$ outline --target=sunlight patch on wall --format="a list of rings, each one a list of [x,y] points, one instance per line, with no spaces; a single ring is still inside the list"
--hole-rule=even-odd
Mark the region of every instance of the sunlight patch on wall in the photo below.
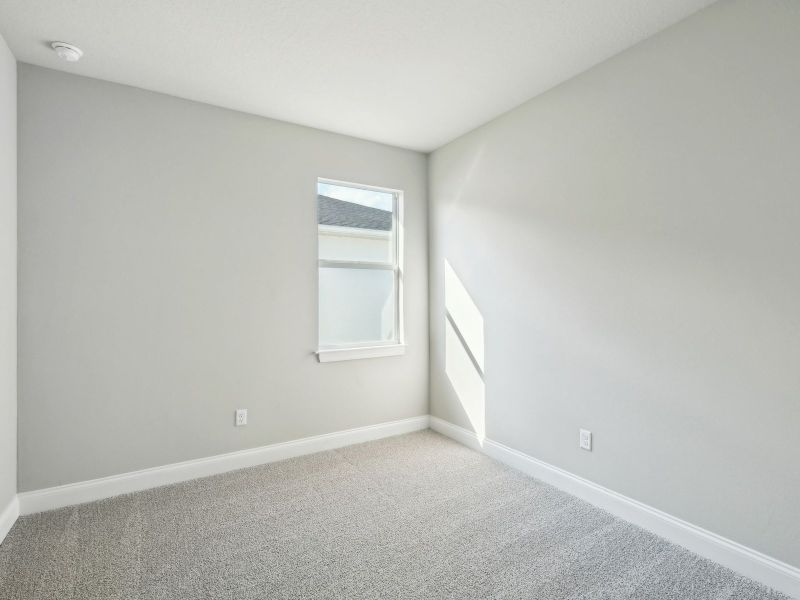
[[[482,442],[485,437],[484,327],[483,317],[462,283],[446,259],[444,266],[445,276],[445,365],[448,378],[474,431]]]

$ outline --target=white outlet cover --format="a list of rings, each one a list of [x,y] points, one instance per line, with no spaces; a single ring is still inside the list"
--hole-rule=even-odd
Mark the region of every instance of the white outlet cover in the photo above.
[[[235,415],[235,426],[243,426],[247,425],[247,409],[237,409]]]
[[[580,429],[580,436],[579,443],[581,448],[586,450],[591,451],[592,447],[592,434],[590,430]]]

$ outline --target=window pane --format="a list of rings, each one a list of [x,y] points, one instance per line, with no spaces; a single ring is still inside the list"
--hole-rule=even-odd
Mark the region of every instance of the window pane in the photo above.
[[[379,262],[393,262],[394,237],[393,220],[394,194],[323,183],[318,183],[318,212],[319,258],[330,260]]]
[[[321,347],[332,346],[354,345],[378,342],[390,342],[395,340],[395,304],[394,271],[385,270],[350,268],[319,268],[319,341]]]

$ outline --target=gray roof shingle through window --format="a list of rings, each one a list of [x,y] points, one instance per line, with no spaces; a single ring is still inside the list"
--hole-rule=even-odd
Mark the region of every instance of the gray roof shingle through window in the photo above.
[[[318,194],[318,224],[327,225],[386,231],[392,231],[392,212],[366,206],[351,202],[344,201]]]

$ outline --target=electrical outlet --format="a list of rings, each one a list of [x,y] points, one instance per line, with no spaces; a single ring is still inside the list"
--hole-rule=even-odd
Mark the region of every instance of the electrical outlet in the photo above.
[[[592,450],[592,434],[590,430],[580,429],[580,435],[579,440],[580,448],[590,451]]]
[[[235,426],[239,427],[247,425],[247,420],[248,416],[247,413],[247,409],[237,409],[235,413]]]

